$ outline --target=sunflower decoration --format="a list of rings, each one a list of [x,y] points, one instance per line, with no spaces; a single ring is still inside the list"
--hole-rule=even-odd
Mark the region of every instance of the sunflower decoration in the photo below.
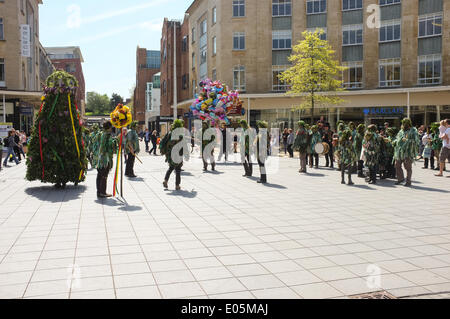
[[[114,111],[111,114],[111,122],[113,126],[119,129],[126,127],[132,123],[132,115],[129,107],[122,104],[118,104]]]

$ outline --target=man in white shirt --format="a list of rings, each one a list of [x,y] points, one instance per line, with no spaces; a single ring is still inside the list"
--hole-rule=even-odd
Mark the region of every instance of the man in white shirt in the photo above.
[[[440,136],[439,136],[442,140],[443,141],[443,145],[440,154],[440,173],[435,176],[441,177],[443,176],[444,166],[445,168],[445,163],[446,159],[450,164],[450,119],[447,119],[442,122],[441,123],[440,132]],[[450,178],[450,175],[446,177]]]

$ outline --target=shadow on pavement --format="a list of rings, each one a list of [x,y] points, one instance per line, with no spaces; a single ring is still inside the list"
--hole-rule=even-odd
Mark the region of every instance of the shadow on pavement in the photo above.
[[[194,175],[190,172],[182,171],[181,174],[181,176],[192,176]]]
[[[124,211],[134,212],[137,211],[141,211],[144,209],[140,206],[128,205],[123,206],[122,204],[122,207],[119,208],[119,210]]]
[[[351,185],[353,186],[348,186],[350,187],[363,189],[370,190],[375,190],[375,188],[370,187],[367,185]]]
[[[203,171],[204,174],[221,175],[225,173],[218,171],[213,171],[209,170],[207,171]]]
[[[171,191],[166,191],[168,196],[178,196],[188,198],[195,198],[197,195],[198,194],[197,191],[194,190],[190,191],[181,190],[179,191],[173,190]]]
[[[287,187],[281,185],[268,183],[266,184],[261,184],[264,186],[269,188],[282,189],[287,189]]]
[[[126,204],[112,197],[110,198],[97,198],[95,201],[96,203],[112,207],[124,206]]]
[[[31,187],[26,189],[25,193],[40,200],[53,203],[62,202],[67,202],[81,198],[81,194],[85,192],[87,188],[85,185],[81,185],[73,186],[75,185],[70,185],[63,189],[58,189],[53,186],[47,186]]]
[[[317,177],[323,177],[326,175],[319,173],[311,173],[307,172],[306,175],[306,176]]]
[[[432,188],[428,187],[416,186],[411,186],[410,188],[417,190],[427,191],[432,192],[449,193],[450,193],[450,191],[441,189]],[[406,188],[408,187],[403,187]]]
[[[144,180],[145,179],[141,177],[138,177],[134,178],[126,178],[130,181],[134,181],[143,182]]]

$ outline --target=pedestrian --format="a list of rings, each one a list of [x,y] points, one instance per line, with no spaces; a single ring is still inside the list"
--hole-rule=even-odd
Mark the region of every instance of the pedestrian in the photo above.
[[[137,132],[136,133],[137,122],[135,121],[130,124],[130,129],[127,133],[126,138],[126,142],[125,153],[127,153],[127,158],[126,165],[125,176],[133,178],[137,177],[134,172],[134,167],[136,155],[140,152],[139,138]]]
[[[228,160],[227,143],[227,131],[226,124],[224,123],[222,123],[220,130],[220,131],[222,138],[219,156],[218,161],[221,161],[223,154],[225,158],[225,162],[229,161]]]
[[[97,197],[102,198],[107,198],[113,196],[106,192],[107,188],[107,181],[109,173],[113,166],[113,156],[116,152],[118,147],[117,139],[112,136],[112,125],[110,121],[103,123],[103,132],[98,133],[100,139],[96,139],[94,142],[99,144],[94,147],[95,151],[93,155],[93,160],[94,166],[97,170],[97,178],[96,182],[97,192]]]
[[[150,136],[151,136],[150,132],[148,128],[146,128],[144,136],[145,147],[145,152],[149,152],[149,144],[151,139]]]
[[[122,131],[122,148],[124,151],[126,148],[126,137],[128,132],[127,128],[123,128]],[[128,158],[128,154],[125,150],[124,152],[124,157],[125,163],[127,162]],[[118,138],[119,142],[120,140],[120,135]]]
[[[298,150],[299,152],[300,164],[300,168],[299,173],[307,173],[307,158],[308,148],[309,144],[308,139],[309,134],[305,127],[305,122],[303,121],[299,121],[298,124],[299,128],[296,134],[296,138],[294,144],[294,148]]]
[[[435,176],[442,177],[445,167],[445,163],[446,159],[450,164],[450,118],[445,120],[441,122],[441,127],[439,128],[440,132],[439,136],[442,141],[442,149],[441,149],[439,161],[440,165],[440,172]]]
[[[2,159],[3,153],[3,140],[4,139],[0,138],[0,172],[2,168],[2,167],[3,157]]]
[[[214,147],[211,148],[211,150],[207,150],[207,146],[211,143],[213,143],[215,147],[216,143],[216,137],[217,136],[213,135],[209,137],[205,137],[205,132],[210,129],[210,126],[208,122],[204,121],[202,124],[202,137],[203,135],[202,142],[202,154],[201,152],[203,163],[203,171],[208,171],[208,165],[211,164],[211,167],[212,171],[215,171],[215,166],[216,166],[214,154]]]
[[[242,162],[244,167],[245,173],[242,177],[251,177],[253,172],[253,165],[250,158],[250,132],[250,128],[246,120],[242,120],[241,119],[240,124],[243,130],[241,137],[242,139],[242,135],[244,137],[244,141],[241,140],[241,154]]]
[[[172,150],[175,145],[179,143],[184,143],[185,139],[180,135],[178,140],[172,140],[172,134],[176,129],[180,128],[184,128],[184,120],[176,119],[173,124],[169,133],[165,135],[160,144],[160,150],[161,154],[166,156],[166,161],[169,165],[169,168],[166,173],[163,184],[164,188],[168,190],[168,182],[173,171],[175,171],[176,175],[176,190],[181,190],[181,171],[183,164],[183,158],[188,161],[190,153],[183,150],[188,149],[188,145],[183,146],[180,150],[178,158],[173,158]]]
[[[326,167],[331,167],[329,168],[334,169],[334,160],[333,153],[334,155],[333,142],[333,133],[330,128],[330,123],[325,123],[323,126],[322,141],[327,144],[328,144],[329,148],[329,152],[325,154],[326,163]]]
[[[310,165],[310,168],[314,168],[318,169],[319,167],[319,154],[316,153],[315,148],[316,144],[322,142],[322,138],[319,132],[318,127],[319,126],[315,125],[311,127],[311,131],[310,136],[311,136],[310,149],[310,157],[309,161]]]
[[[294,152],[293,148],[295,140],[295,136],[292,129],[289,129],[288,132],[289,133],[287,141],[287,148],[289,155],[290,158],[293,158],[294,156]]]
[[[422,142],[423,148],[422,156],[424,159],[424,164],[423,169],[428,169],[429,163],[431,168],[433,171],[435,167],[434,162],[434,156],[432,147],[432,143],[433,135],[430,130],[430,128],[427,128],[425,133],[422,138]]]
[[[402,167],[402,164],[407,172],[406,183],[403,185],[407,187],[411,186],[412,180],[412,164],[416,158],[418,154],[420,142],[418,133],[416,128],[412,126],[412,123],[410,119],[407,118],[402,121],[402,127],[396,138],[395,143],[394,160],[395,158],[396,172],[398,181],[397,181],[396,185],[400,185],[405,181],[404,174]]]
[[[422,142],[424,135],[425,137],[426,131],[423,125],[421,125],[418,130],[419,138],[419,139],[421,142],[419,148],[419,159],[423,159],[423,152],[425,147]]]
[[[289,132],[287,128],[285,128],[283,132],[282,137],[284,149],[284,153],[286,156],[288,147],[287,139],[288,141]]]
[[[18,146],[16,142],[15,141],[15,133],[14,129],[8,132],[8,138],[4,140],[4,141],[6,145],[5,145],[8,149],[6,154],[7,154],[3,163],[4,168],[9,166],[7,164],[9,159],[11,155],[13,161],[18,165],[20,164],[20,162],[16,157],[15,153],[14,148]]]
[[[267,173],[265,165],[268,155],[268,150],[270,146],[270,137],[268,131],[268,123],[264,121],[258,121],[257,123],[258,129],[258,133],[256,141],[257,157],[260,170],[260,179],[257,183],[266,184],[267,182]]]
[[[152,151],[155,156],[157,155],[156,150],[157,152],[157,142],[158,138],[157,134],[158,134],[156,130],[154,130],[151,135],[150,138],[152,144],[152,148],[149,152],[149,154],[152,154]]]

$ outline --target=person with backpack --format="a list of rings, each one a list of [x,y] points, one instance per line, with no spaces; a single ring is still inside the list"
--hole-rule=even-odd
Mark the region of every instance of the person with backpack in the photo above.
[[[163,184],[164,188],[168,190],[168,182],[171,174],[174,170],[176,174],[176,191],[181,190],[181,172],[183,164],[183,158],[188,161],[190,153],[183,150],[188,149],[188,145],[183,145],[179,152],[179,158],[175,159],[172,156],[172,151],[175,146],[176,145],[181,142],[184,143],[184,137],[180,135],[178,139],[172,140],[172,135],[174,131],[179,128],[184,128],[184,121],[177,118],[174,122],[169,133],[165,135],[160,144],[160,150],[161,154],[166,156],[166,161],[169,165],[169,168],[166,173]]]
[[[3,163],[4,168],[5,167],[8,167],[7,163],[10,156],[12,156],[12,158],[15,162],[17,166],[18,164],[19,166],[20,162],[16,157],[15,154],[14,147],[18,146],[16,142],[15,141],[15,133],[14,129],[8,132],[8,138],[5,138],[4,142],[6,147],[8,148],[7,154]]]

